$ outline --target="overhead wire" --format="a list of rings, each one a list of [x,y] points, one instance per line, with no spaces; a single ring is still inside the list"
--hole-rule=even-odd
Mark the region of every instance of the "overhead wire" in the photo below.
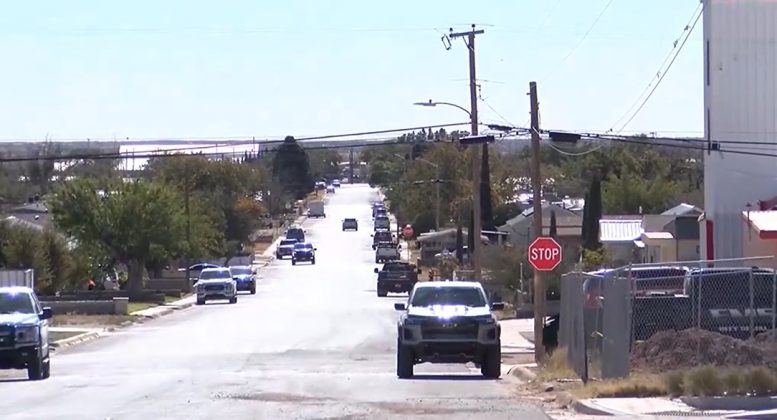
[[[641,111],[655,92],[666,76],[687,42],[703,13],[703,3],[700,3],[699,9],[693,22],[685,37],[680,44],[679,47],[672,51],[674,53],[665,70],[660,75],[646,97],[641,102],[639,106],[631,115],[616,133],[619,133],[628,126]]]

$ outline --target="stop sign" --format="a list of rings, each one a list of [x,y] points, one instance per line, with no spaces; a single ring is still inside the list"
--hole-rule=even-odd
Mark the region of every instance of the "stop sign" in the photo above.
[[[402,233],[405,238],[408,239],[413,237],[414,231],[411,225],[407,224],[402,230]]]
[[[529,261],[534,268],[539,271],[552,271],[561,263],[562,257],[562,249],[556,240],[551,237],[539,237],[528,247],[528,255]]]

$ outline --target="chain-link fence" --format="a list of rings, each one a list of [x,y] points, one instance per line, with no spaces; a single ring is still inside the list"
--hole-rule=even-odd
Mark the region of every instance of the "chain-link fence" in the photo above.
[[[570,363],[583,380],[591,378],[614,378],[627,376],[634,361],[644,368],[652,368],[651,363],[662,363],[658,353],[672,351],[668,346],[696,352],[696,359],[702,361],[717,338],[706,331],[741,340],[749,340],[759,333],[774,330],[777,326],[777,275],[772,268],[758,268],[759,265],[771,265],[772,257],[655,264],[640,264],[588,273],[569,273],[562,278],[559,344],[566,347]],[[635,345],[652,338],[650,345],[635,355]],[[664,370],[668,366],[655,366]]]

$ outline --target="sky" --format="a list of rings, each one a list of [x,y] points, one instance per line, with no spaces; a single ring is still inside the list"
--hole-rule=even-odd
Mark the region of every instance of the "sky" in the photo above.
[[[469,108],[468,55],[463,40],[455,40],[447,51],[440,38],[452,29],[465,32],[473,23],[486,32],[476,39],[477,76],[480,88],[480,122],[526,127],[529,120],[528,84],[537,81],[542,129],[601,132],[614,128],[652,81],[699,5],[699,0],[482,0],[478,2],[443,0],[374,2],[351,0],[218,1],[136,0],[130,2],[37,0],[4,3],[0,27],[0,140],[81,140],[211,138],[281,138],[286,135],[301,137],[465,122],[469,117],[457,108],[412,106],[416,101],[448,101]],[[681,137],[703,134],[703,73],[702,26],[700,22],[653,96],[622,133],[654,132]]]

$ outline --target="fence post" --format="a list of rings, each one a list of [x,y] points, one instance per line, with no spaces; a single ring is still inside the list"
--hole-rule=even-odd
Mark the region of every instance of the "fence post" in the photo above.
[[[774,271],[772,278],[772,304],[771,306],[772,308],[771,319],[772,317],[771,330],[773,330],[776,328],[777,314],[777,271]]]
[[[751,308],[750,315],[750,339],[754,336],[756,309],[755,311],[755,304],[754,277],[753,268],[750,268],[749,273],[749,288],[750,310]]]

